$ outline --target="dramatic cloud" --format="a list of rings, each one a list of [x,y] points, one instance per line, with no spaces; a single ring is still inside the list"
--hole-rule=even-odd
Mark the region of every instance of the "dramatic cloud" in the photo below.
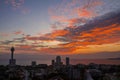
[[[71,54],[88,53],[93,53],[105,51],[112,51],[110,52],[116,51],[120,51],[120,49],[117,47],[120,47],[120,40],[119,35],[120,37],[120,18],[119,14],[120,12],[113,12],[106,14],[102,16],[97,17],[92,20],[87,21],[87,23],[83,25],[74,27],[68,27],[64,29],[60,30],[56,30],[50,33],[38,36],[29,36],[25,37],[26,40],[31,41],[32,46],[31,48],[35,50],[39,51],[39,53],[54,54]],[[79,25],[79,22],[75,22],[78,23]],[[73,21],[74,23],[74,20]]]
[[[110,13],[100,17],[96,18],[93,20],[92,20],[85,24],[85,25],[74,28],[67,28],[67,31],[68,29],[70,33],[67,35],[64,36],[67,37],[77,41],[79,40],[83,40],[84,39],[81,44],[83,44],[85,41],[85,45],[87,41],[88,44],[92,43],[90,44],[97,44],[96,42],[98,41],[99,43],[104,44],[103,40],[104,41],[106,41],[105,44],[106,42],[110,43],[108,42],[112,43],[118,41],[119,41],[120,30],[120,26],[119,21],[120,23],[119,17],[120,19],[119,14],[119,12],[114,12],[116,13]],[[111,40],[108,40],[109,39]]]
[[[0,41],[0,44],[5,46],[7,45],[11,45],[13,44],[16,48],[18,52],[16,53],[30,53],[49,54],[54,54],[58,55],[59,54],[63,55],[70,54],[83,54],[103,52],[111,52],[120,51],[119,47],[120,47],[120,23],[120,12],[119,10],[115,12],[111,12],[101,16],[101,15],[95,13],[97,12],[93,9],[104,4],[103,3],[99,0],[87,1],[84,2],[83,0],[73,0],[70,2],[66,3],[66,1],[64,0],[63,2],[56,7],[49,9],[49,13],[51,18],[53,31],[52,31],[49,33],[37,35],[26,35],[21,31],[16,31],[12,34],[16,34],[14,35],[19,37],[15,38],[14,36],[12,40],[10,40]],[[10,4],[15,5],[19,5],[13,1],[14,2]],[[22,4],[24,3],[20,3],[20,7]],[[80,1],[83,1],[82,3],[82,5]]]
[[[79,25],[75,23],[79,21],[79,24],[81,24],[85,23],[86,20],[84,19],[92,18],[96,16],[98,16],[95,10],[95,9],[97,6],[101,6],[103,3],[102,1],[96,0],[90,0],[86,1],[78,0],[73,0],[69,2],[67,2],[64,0],[63,1],[63,2],[57,5],[53,8],[53,7],[49,9],[49,13],[50,15],[51,21],[56,22],[58,22],[64,25],[61,26],[72,26]],[[72,21],[74,20],[75,22],[71,24],[71,19]]]

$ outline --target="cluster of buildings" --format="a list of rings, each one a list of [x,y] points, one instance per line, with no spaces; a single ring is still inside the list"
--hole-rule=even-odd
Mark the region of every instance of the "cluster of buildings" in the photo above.
[[[13,46],[11,49],[11,59],[9,61],[9,65],[5,66],[1,65],[0,68],[0,80],[120,80],[120,65],[113,65],[97,64],[91,63],[88,65],[81,64],[71,65],[70,62],[70,58],[68,57],[65,58],[65,64],[63,64],[61,57],[62,56],[56,56],[56,59],[54,59],[51,61],[51,65],[43,64],[37,64],[37,62],[32,60],[31,65],[27,66],[16,65],[16,60],[14,58],[14,52],[15,50]]]

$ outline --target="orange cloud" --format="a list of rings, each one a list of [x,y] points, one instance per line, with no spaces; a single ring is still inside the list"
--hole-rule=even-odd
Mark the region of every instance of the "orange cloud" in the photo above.
[[[79,29],[81,30],[78,30],[77,34],[75,34],[76,32],[74,31],[78,29],[76,28],[72,28],[60,30],[56,30],[51,33],[43,35],[42,36],[42,37],[46,37],[44,38],[40,38],[36,37],[31,37],[31,40],[35,40],[35,39],[39,40],[43,39],[41,40],[45,41],[45,39],[46,38],[49,40],[52,42],[52,41],[56,40],[57,37],[62,37],[63,39],[64,37],[63,42],[65,38],[70,40],[65,40],[65,41],[69,41],[66,43],[61,43],[57,44],[57,46],[53,48],[49,46],[50,47],[39,47],[35,49],[41,53],[57,54],[55,55],[59,54],[63,55],[67,54],[71,54],[88,53],[104,51],[106,50],[101,47],[103,47],[107,49],[108,47],[113,51],[117,50],[117,51],[120,49],[115,49],[113,48],[115,50],[112,50],[112,45],[113,47],[118,46],[116,45],[113,46],[113,44],[120,41],[119,33],[120,31],[120,24],[116,23],[116,22],[111,24],[107,21],[108,22],[104,22],[104,24],[98,23],[98,25],[93,25],[92,23],[92,27],[90,24],[91,29],[88,28],[89,26],[87,28],[83,29],[81,29],[85,27],[84,26]],[[94,48],[92,47],[96,45],[97,47],[99,44],[99,47]],[[109,46],[104,46],[107,45],[110,44]],[[75,22],[75,20],[72,21]],[[113,20],[112,20],[113,22],[115,21]],[[109,51],[108,49],[107,51]],[[69,30],[70,29],[72,30]],[[59,41],[59,38],[58,39]]]
[[[87,22],[87,20],[85,19],[80,18],[82,19],[73,18],[75,19],[69,19],[68,22],[68,26],[70,27],[75,26],[79,26],[79,25]]]
[[[103,43],[104,45],[109,44],[111,44],[111,45],[109,45],[112,52],[113,51],[115,50],[112,50],[112,44],[113,43],[120,41],[120,39],[117,34],[115,37],[114,33],[116,34],[118,33],[115,33],[120,31],[120,25],[116,24],[114,24],[109,26],[103,27],[98,28],[100,27],[98,27],[93,29],[89,31],[83,32],[78,36],[79,35],[75,35],[72,37],[71,35],[71,39],[74,39],[75,41],[64,44],[59,44],[59,47],[57,48],[43,48],[37,49],[40,53],[44,53],[57,54],[55,55],[60,54],[62,55],[71,54],[87,53],[92,52],[97,52],[105,50],[105,49],[102,48]],[[62,35],[58,33],[61,33],[61,31],[59,32],[60,31],[56,32],[58,31],[51,33],[50,37],[51,36],[53,38],[57,37],[58,36],[64,36],[62,33]],[[100,45],[102,46],[99,46],[99,47],[95,49],[95,48],[93,49],[90,45]],[[108,48],[106,47],[108,46],[104,47],[104,48]],[[67,34],[69,34],[68,32]],[[116,46],[115,44],[114,46]]]
[[[98,14],[97,15],[95,9],[97,6],[101,6],[103,3],[103,2],[98,0],[94,1],[88,1],[86,2],[81,0],[72,0],[73,1],[68,2],[64,1],[61,3],[57,5],[52,8],[49,8],[50,19],[54,22],[58,22],[62,24],[64,25],[62,26],[67,26],[65,27],[72,26],[76,26],[75,24],[71,23],[71,20],[81,18],[91,18],[97,16]],[[61,26],[61,25],[59,26],[60,28]],[[82,5],[81,2],[81,1],[82,1]]]
[[[24,37],[28,40],[31,40],[36,41],[34,40],[43,41],[54,41],[57,37],[62,36],[63,36],[69,33],[69,31],[67,30],[55,30],[51,33],[50,33],[38,36],[28,36]]]
[[[69,31],[67,30],[56,30],[54,31],[50,34],[47,36],[50,38],[55,38],[59,36],[63,36],[69,33]]]
[[[120,25],[116,24],[115,24],[108,26],[99,28],[99,27],[93,29],[89,31],[85,31],[80,33],[80,37],[79,35],[74,37],[73,38],[77,40],[80,39],[78,40],[85,39],[84,41],[80,42],[80,45],[86,45],[97,44],[95,45],[99,44],[97,45],[101,44],[105,44],[112,43],[119,41],[120,39],[118,36],[119,36],[120,26]],[[79,44],[78,42],[77,44]]]
[[[36,47],[32,45],[17,45],[16,47],[15,45],[16,52],[14,53],[20,54],[18,53],[27,54],[33,54],[38,53],[34,48]]]
[[[95,20],[90,20],[86,23],[83,25],[77,26],[73,28],[69,27],[67,27],[63,29],[59,30],[55,30],[50,33],[45,34],[38,36],[27,36],[24,38],[17,40],[19,39],[15,40],[21,42],[25,40],[27,45],[22,44],[22,46],[20,45],[18,45],[18,49],[21,51],[25,50],[26,51],[30,49],[32,51],[37,51],[37,53],[46,54],[59,54],[63,55],[68,54],[72,54],[89,53],[101,52],[110,51],[120,51],[119,46],[120,48],[120,45],[118,45],[120,42],[120,16],[120,12],[116,12],[114,13],[110,13],[103,16],[100,16],[94,19]],[[83,20],[84,23],[84,20],[80,18],[71,18],[73,19],[69,19],[68,21],[71,25],[78,24]],[[6,44],[7,45],[15,41],[4,41],[0,43],[2,44]],[[18,34],[20,34],[20,32],[15,32]],[[118,44],[115,44],[116,43]]]
[[[77,12],[78,16],[81,17],[89,18],[95,16],[95,13],[89,10],[85,9],[78,9]]]
[[[30,45],[20,45],[19,47],[26,49],[24,48],[29,49],[34,48]]]
[[[21,31],[15,31],[14,34],[16,35],[23,34],[23,32]]]

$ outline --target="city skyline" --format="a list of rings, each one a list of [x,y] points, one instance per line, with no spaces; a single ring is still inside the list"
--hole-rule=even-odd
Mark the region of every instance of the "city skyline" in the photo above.
[[[33,66],[39,64],[37,65],[41,64],[52,65],[50,64],[55,65],[61,66],[59,65],[66,65],[64,64],[69,65],[83,64],[87,65],[92,63],[97,64],[115,65],[119,65],[120,63],[119,61],[120,59],[118,56],[117,58],[113,55],[106,57],[108,58],[103,58],[92,56],[91,54],[89,55],[87,54],[86,56],[84,55],[60,55],[62,56],[54,55],[33,55],[35,54],[31,55],[28,55],[14,54],[15,49],[16,48],[12,47],[10,49],[10,54],[2,55],[0,57],[0,65],[8,65],[12,67],[12,66],[21,65],[28,65],[32,64]],[[87,57],[91,56],[93,57],[87,58],[85,57],[88,56]],[[56,58],[56,59],[53,58],[57,57]],[[112,57],[114,56],[115,58]],[[60,58],[62,57],[63,59]],[[71,57],[71,61],[70,59]],[[9,65],[8,63],[9,61]]]
[[[6,54],[10,54],[9,50],[13,45],[16,49],[15,54],[17,55],[21,55],[22,57],[25,55],[31,55],[38,56],[42,55],[44,58],[49,55],[54,56],[58,55],[62,56],[66,56],[67,55],[77,59],[86,58],[96,58],[100,59],[109,58],[115,58],[120,57],[120,25],[120,0],[83,0],[52,0],[54,1],[48,0],[39,0],[35,1],[31,0],[0,0],[0,53],[0,57],[1,59],[6,58],[4,59],[9,59],[9,57],[5,57]],[[53,58],[49,58],[47,59],[51,59]]]
[[[30,65],[26,65],[16,64],[16,59],[14,58],[14,54],[15,48],[13,47],[12,46],[10,50],[11,52],[11,59],[9,59],[9,64],[5,66],[6,65],[0,65],[1,74],[0,75],[0,79],[4,80],[8,79],[9,80],[98,80],[100,79],[105,80],[103,79],[109,80],[120,79],[119,73],[120,67],[119,69],[120,65],[118,64],[105,64],[95,63],[83,64],[79,63],[75,64],[71,64],[71,61],[69,57],[66,57],[65,59],[65,63],[63,63],[61,56],[56,56],[56,58],[52,59],[50,64],[49,65],[44,63],[40,64],[35,61],[31,61],[31,63]]]

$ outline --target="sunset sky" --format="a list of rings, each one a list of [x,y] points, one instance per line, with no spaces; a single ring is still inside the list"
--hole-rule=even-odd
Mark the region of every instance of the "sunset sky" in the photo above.
[[[46,55],[86,55],[86,54],[90,55],[94,55],[95,54],[99,59],[99,56],[104,58],[112,54],[114,58],[115,57],[120,56],[120,4],[120,0],[0,0],[0,54],[5,54],[10,53],[10,47],[13,46],[15,47],[15,54],[28,54],[39,55],[37,54]],[[96,54],[101,54],[103,53],[107,53],[107,55],[97,55]],[[119,54],[115,54],[115,53],[119,53]]]

